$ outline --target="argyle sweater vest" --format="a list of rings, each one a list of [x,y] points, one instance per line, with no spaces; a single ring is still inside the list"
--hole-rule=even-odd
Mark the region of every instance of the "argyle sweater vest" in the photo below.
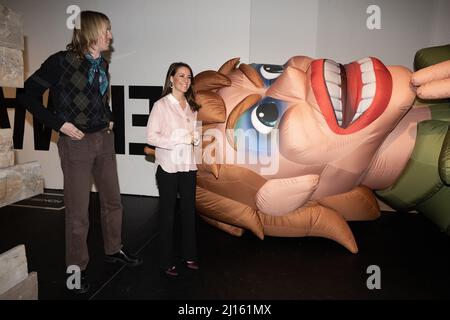
[[[67,52],[60,57],[60,61],[63,72],[57,85],[50,91],[55,102],[55,109],[57,116],[61,118],[65,121],[71,122],[80,129],[85,132],[94,132],[107,127],[112,115],[108,105],[108,94],[101,96],[99,88],[98,74],[96,75],[92,84],[88,83],[88,72],[90,68],[90,62],[86,59],[81,59],[72,53]],[[103,60],[102,66],[106,71],[108,68],[107,61]]]
[[[95,132],[107,127],[112,117],[112,113],[108,103],[108,91],[102,96],[99,89],[99,77],[98,73],[90,85],[88,79],[88,74],[91,64],[86,58],[79,58],[74,53],[67,51],[61,51],[52,55],[42,64],[40,68],[25,81],[24,90],[18,91],[17,98],[20,104],[29,110],[39,122],[58,131],[65,122],[70,122],[86,133]],[[46,89],[50,89],[50,96],[51,102],[48,109],[42,103],[42,97]],[[109,64],[104,60],[101,65],[107,73]]]

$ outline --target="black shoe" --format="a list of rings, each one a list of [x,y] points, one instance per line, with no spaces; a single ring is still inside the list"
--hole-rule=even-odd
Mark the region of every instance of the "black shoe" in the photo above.
[[[173,266],[172,266],[164,270],[163,269],[163,274],[170,277],[176,277],[178,276],[178,272],[175,265]]]
[[[186,260],[185,263],[186,267],[192,270],[199,270],[200,268],[198,262],[197,262],[193,260]]]
[[[106,255],[105,257],[105,261],[109,263],[115,263],[117,262],[123,265],[129,266],[132,267],[142,264],[143,260],[143,259],[133,255],[129,253],[124,249],[121,249],[120,251],[112,255]]]
[[[88,292],[90,288],[90,284],[87,278],[86,272],[85,271],[81,271],[80,284],[79,288],[71,288],[71,290],[68,286],[68,290],[75,294],[83,294]],[[67,285],[68,285],[67,281],[66,284]]]

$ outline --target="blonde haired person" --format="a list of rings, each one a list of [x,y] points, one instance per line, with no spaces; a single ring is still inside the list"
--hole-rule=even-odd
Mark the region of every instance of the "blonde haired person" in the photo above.
[[[99,193],[101,212],[101,220],[105,257],[106,262],[116,262],[130,266],[138,266],[143,260],[129,253],[122,247],[122,207],[117,172],[111,109],[108,100],[109,75],[107,62],[102,56],[102,52],[108,51],[112,40],[111,25],[108,17],[103,13],[91,11],[82,11],[80,18],[80,29],[74,29],[71,43],[67,45],[67,50],[58,52],[50,56],[32,76],[25,81],[24,92],[18,96],[20,103],[30,111],[38,121],[60,133],[58,147],[64,179],[66,258],[66,266],[76,265],[81,269],[81,285],[71,290],[75,293],[86,293],[90,286],[85,273],[89,260],[87,240],[89,228],[89,201],[92,175]],[[49,88],[55,110],[48,110],[42,104],[42,94]]]

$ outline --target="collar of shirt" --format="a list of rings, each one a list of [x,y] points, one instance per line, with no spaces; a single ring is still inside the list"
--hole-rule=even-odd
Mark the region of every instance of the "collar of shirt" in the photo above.
[[[186,108],[183,109],[180,104],[180,102],[176,99],[172,93],[169,93],[167,96],[167,97],[169,101],[172,105],[176,106],[176,108],[179,112],[185,116],[187,116],[190,109],[190,107],[188,103],[186,101]]]

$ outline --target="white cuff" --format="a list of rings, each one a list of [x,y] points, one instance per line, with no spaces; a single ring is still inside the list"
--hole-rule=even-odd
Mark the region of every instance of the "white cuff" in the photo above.
[[[192,144],[192,136],[189,134],[185,135],[184,138],[183,143],[186,144]]]

